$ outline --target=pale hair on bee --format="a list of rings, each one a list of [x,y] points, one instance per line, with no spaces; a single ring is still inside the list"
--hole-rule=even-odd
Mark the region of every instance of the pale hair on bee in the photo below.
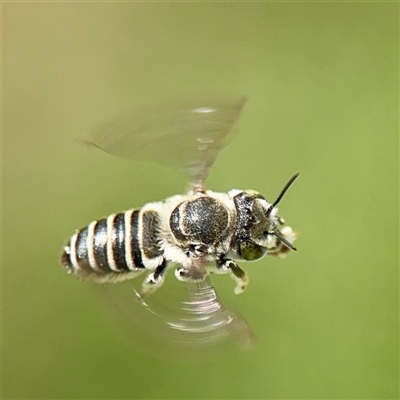
[[[148,295],[162,286],[169,266],[176,266],[175,277],[180,281],[193,282],[205,280],[210,273],[229,274],[236,283],[234,290],[236,294],[243,293],[249,282],[248,275],[236,262],[241,261],[256,261],[267,255],[284,258],[291,250],[296,250],[293,243],[297,236],[295,232],[278,214],[277,205],[299,174],[292,176],[274,201],[269,202],[259,193],[253,190],[231,190],[227,194],[204,189],[204,182],[217,157],[232,136],[233,128],[243,109],[246,99],[243,95],[229,98],[174,102],[129,113],[94,130],[85,143],[116,156],[136,160],[149,160],[172,167],[185,174],[190,187],[186,194],[172,196],[162,201],[148,203],[140,209],[132,209],[97,220],[76,231],[69,240],[61,256],[61,263],[69,272],[81,279],[101,284],[115,283],[132,279],[146,272],[140,295]]]

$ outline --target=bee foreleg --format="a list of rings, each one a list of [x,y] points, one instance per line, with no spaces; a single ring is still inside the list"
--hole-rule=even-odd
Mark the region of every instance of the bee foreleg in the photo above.
[[[164,283],[164,273],[166,272],[167,268],[167,264],[165,260],[165,258],[162,263],[151,273],[148,275],[142,284],[142,291],[141,296],[142,296],[153,293],[155,291]]]
[[[236,286],[234,290],[234,294],[241,294],[246,288],[249,282],[249,280],[246,272],[239,267],[233,260],[221,257],[217,262],[217,273],[231,273],[231,277],[236,281]]]

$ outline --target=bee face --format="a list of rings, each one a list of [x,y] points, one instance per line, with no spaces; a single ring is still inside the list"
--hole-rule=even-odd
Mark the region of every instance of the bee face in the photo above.
[[[240,192],[236,191],[231,191],[230,193],[234,200],[238,215],[236,231],[231,244],[232,250],[243,259],[247,261],[253,261],[263,257],[267,254],[276,255],[278,253],[282,256],[290,249],[296,250],[292,244],[296,236],[291,228],[287,227],[284,234],[279,230],[285,221],[277,215],[278,209],[275,207],[291,184],[298,175],[298,174],[291,178],[273,204],[269,204],[261,194],[252,190],[248,190]]]

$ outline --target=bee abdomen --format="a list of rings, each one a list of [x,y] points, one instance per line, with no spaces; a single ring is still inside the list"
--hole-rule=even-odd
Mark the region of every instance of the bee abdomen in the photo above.
[[[100,282],[115,281],[132,278],[145,269],[142,256],[141,242],[139,225],[142,218],[140,210],[131,210],[126,212],[112,215],[107,218],[95,221],[78,231],[72,236],[61,257],[61,263],[65,267],[72,273],[83,279],[87,279]]]

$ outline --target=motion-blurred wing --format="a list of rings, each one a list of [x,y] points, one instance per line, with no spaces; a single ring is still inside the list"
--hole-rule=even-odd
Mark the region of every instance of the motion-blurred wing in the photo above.
[[[246,101],[245,97],[238,96],[230,98],[195,100],[175,102],[139,109],[126,114],[92,131],[90,138],[87,142],[113,155],[129,159],[142,160],[148,160],[170,166],[186,174],[191,183],[201,185],[207,176],[210,169],[222,148],[226,145],[231,134],[232,129],[240,114]]]
[[[102,292],[118,313],[120,321],[128,334],[129,340],[137,351],[142,351],[157,357],[164,356],[185,359],[192,359],[202,357],[210,350],[226,348],[223,344],[249,348],[254,341],[255,337],[244,320],[223,306],[208,278],[194,282],[179,282],[171,276],[166,281],[163,287],[153,294],[142,299],[136,287],[137,281],[129,281],[116,285],[100,285],[95,288]]]

